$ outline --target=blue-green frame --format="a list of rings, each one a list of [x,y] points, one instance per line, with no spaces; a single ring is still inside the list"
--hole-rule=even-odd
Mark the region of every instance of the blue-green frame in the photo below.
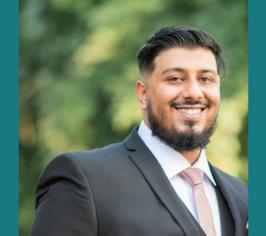
[[[1,204],[0,235],[10,235],[8,236],[18,235],[18,195],[19,190],[18,185],[18,107],[18,44],[19,25],[18,20],[18,0],[9,0],[5,1],[1,1],[0,26],[1,31],[0,44],[0,62],[1,74],[0,79],[1,83],[0,102],[0,107],[1,111],[0,116],[1,152],[0,161],[1,159],[0,184],[1,193],[0,191]]]

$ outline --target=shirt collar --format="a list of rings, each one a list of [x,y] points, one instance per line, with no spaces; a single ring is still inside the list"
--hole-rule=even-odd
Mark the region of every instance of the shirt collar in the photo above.
[[[161,166],[169,180],[181,172],[185,169],[191,166],[185,157],[163,142],[156,136],[153,136],[151,131],[143,121],[142,121],[140,125],[138,130],[138,134],[149,149],[155,157]],[[213,184],[216,185],[216,183],[211,173],[207,159],[205,150],[203,148],[197,161],[193,165],[193,167],[201,169]]]

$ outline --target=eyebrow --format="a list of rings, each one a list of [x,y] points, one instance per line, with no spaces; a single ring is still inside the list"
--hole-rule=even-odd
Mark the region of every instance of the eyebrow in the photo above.
[[[186,69],[181,68],[177,67],[172,67],[174,68],[168,68],[162,71],[164,72],[161,73],[162,75],[168,72],[174,71],[177,72],[184,72],[182,73],[186,72]],[[211,73],[219,75],[218,74],[216,71],[208,69],[201,69],[203,70],[199,70],[198,72],[205,73]]]

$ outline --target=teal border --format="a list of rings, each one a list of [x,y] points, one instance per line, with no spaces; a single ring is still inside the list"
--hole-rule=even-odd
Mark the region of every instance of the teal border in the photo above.
[[[0,42],[0,58],[1,78],[0,107],[1,111],[0,118],[1,146],[1,155],[0,186],[1,190],[0,197],[1,206],[0,223],[1,226],[0,231],[0,235],[7,235],[11,236],[18,235],[18,4],[17,0],[8,0],[0,2],[0,27],[1,31]]]
[[[0,27],[1,25],[0,49],[1,86],[0,99],[0,106],[2,111],[0,116],[1,134],[1,163],[0,180],[1,192],[0,196],[1,204],[1,235],[18,235],[18,1],[15,0],[1,2]],[[266,198],[266,186],[264,182],[266,179],[264,167],[266,167],[266,155],[262,148],[265,146],[264,134],[266,133],[265,122],[266,118],[263,112],[265,108],[266,80],[265,72],[266,64],[265,16],[266,2],[259,0],[250,0],[248,3],[248,10],[249,20],[248,24],[249,58],[249,145],[249,190],[250,194],[249,201],[249,235],[264,235],[265,231],[265,206],[263,203]]]
[[[248,8],[249,22],[248,26],[249,34],[249,46],[248,44],[249,52],[249,194],[250,192],[249,201],[249,235],[253,236],[264,235],[266,231],[265,226],[265,213],[266,207],[264,203],[266,196],[266,186],[265,182],[266,178],[266,153],[264,147],[266,147],[265,139],[266,127],[265,123],[266,121],[265,106],[266,100],[265,96],[266,94],[266,77],[265,73],[266,69],[266,29],[265,25],[266,15],[265,17],[266,2],[258,0],[250,0],[248,3]]]

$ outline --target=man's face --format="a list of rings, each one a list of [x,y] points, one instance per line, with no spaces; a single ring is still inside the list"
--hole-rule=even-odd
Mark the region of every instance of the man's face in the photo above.
[[[141,108],[144,110],[144,121],[152,130],[155,135],[157,135],[172,146],[176,145],[170,142],[176,142],[183,141],[174,148],[178,150],[191,150],[199,146],[205,146],[213,130],[214,123],[219,110],[220,98],[220,78],[217,72],[217,66],[215,58],[211,51],[202,47],[192,48],[174,47],[161,52],[154,60],[155,68],[152,73],[144,75],[143,80],[138,82],[136,89],[139,99]]]

